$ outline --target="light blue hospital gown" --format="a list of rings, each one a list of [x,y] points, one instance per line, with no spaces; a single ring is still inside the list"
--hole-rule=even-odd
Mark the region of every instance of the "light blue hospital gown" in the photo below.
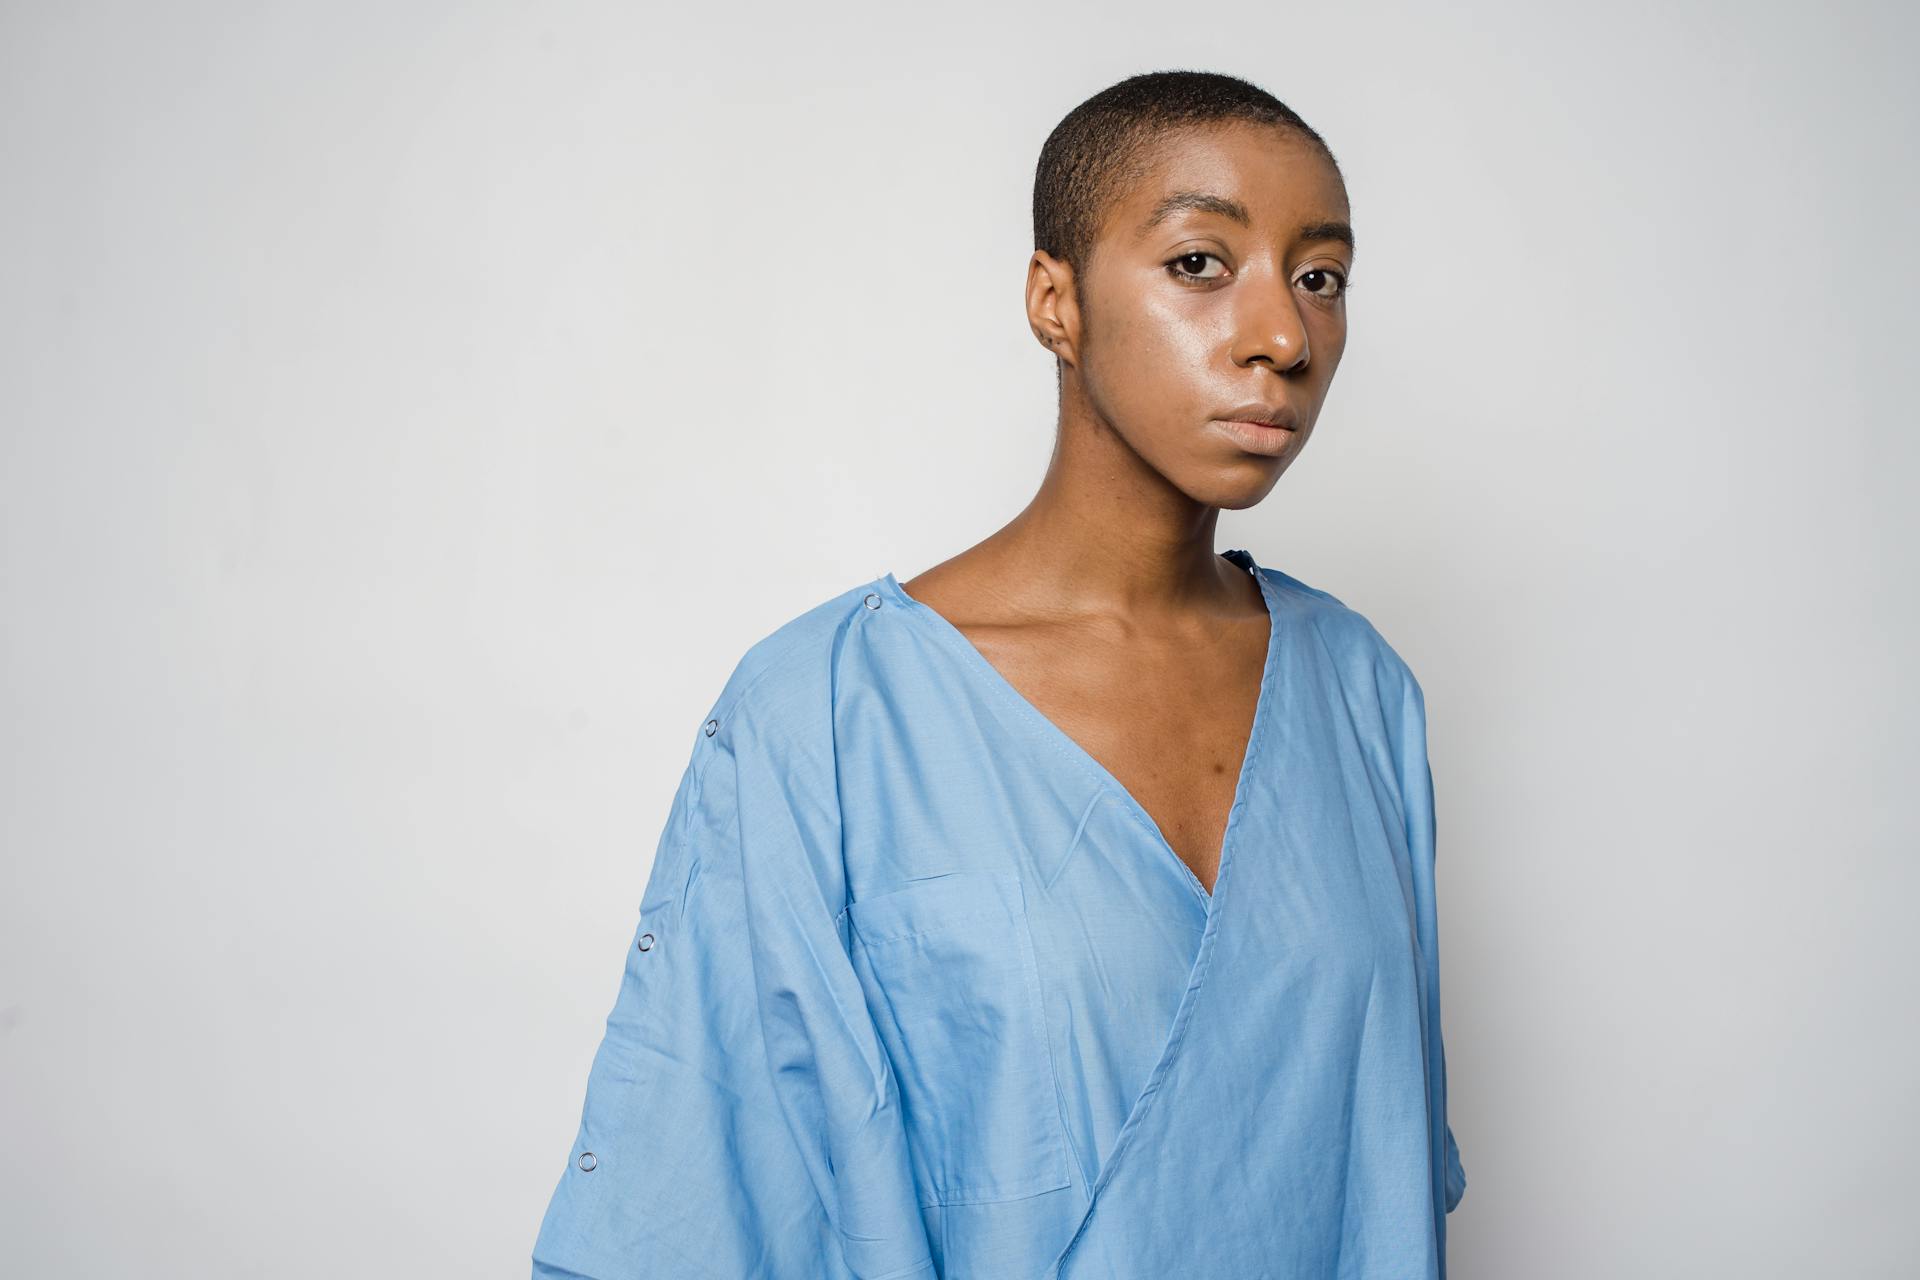
[[[1259,580],[1272,623],[1256,713],[1211,897],[1119,781],[1005,681],[963,634],[886,574],[805,611],[747,650],[699,728],[642,899],[619,991],[588,1077],[583,1118],[533,1247],[533,1276],[689,1280],[1409,1280],[1444,1277],[1446,1217],[1465,1191],[1465,1174],[1446,1117],[1434,886],[1435,824],[1422,688],[1361,613],[1236,549],[1223,554]]]

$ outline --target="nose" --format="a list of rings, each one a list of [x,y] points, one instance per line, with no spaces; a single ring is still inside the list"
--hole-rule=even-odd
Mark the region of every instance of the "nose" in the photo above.
[[[1235,316],[1235,329],[1231,356],[1236,366],[1245,367],[1257,362],[1266,364],[1276,372],[1284,373],[1304,365],[1309,358],[1308,339],[1290,281],[1282,278],[1276,282],[1247,280],[1238,292],[1239,307]]]

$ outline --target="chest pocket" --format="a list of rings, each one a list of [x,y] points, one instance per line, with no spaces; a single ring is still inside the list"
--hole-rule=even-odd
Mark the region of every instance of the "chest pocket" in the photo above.
[[[1043,1018],[1040,983],[1019,878],[1011,873],[966,871],[913,881],[848,904],[853,958],[899,1087],[920,1205],[994,1202],[1026,1197],[1070,1186],[1067,1139],[1059,1109]]]

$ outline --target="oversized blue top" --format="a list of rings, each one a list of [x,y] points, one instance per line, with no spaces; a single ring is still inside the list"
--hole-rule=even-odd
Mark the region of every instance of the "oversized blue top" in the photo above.
[[[745,653],[700,727],[655,856],[620,988],[589,1075],[582,1121],[532,1251],[535,1279],[880,1280],[1444,1280],[1446,1218],[1466,1188],[1447,1118],[1434,890],[1435,820],[1422,690],[1406,665],[1361,613],[1236,549],[1223,554],[1256,576],[1272,622],[1259,697],[1211,896],[1119,781],[1006,681],[962,633],[886,575],[838,594],[780,627]]]

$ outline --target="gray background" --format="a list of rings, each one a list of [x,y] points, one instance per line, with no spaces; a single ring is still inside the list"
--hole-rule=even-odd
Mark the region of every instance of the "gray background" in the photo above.
[[[1223,517],[1221,536],[1366,612],[1422,677],[1432,719],[1452,1113],[1472,1185],[1452,1224],[1454,1274],[1468,1278],[1896,1276],[1920,1253],[1916,1119],[1915,545],[1915,19],[1892,5],[1006,6],[671,7],[312,4],[7,5],[0,20],[0,591],[4,592],[0,921],[0,1233],[11,1275],[159,1277],[518,1276],[564,1160],[657,836],[699,719],[745,646],[814,602],[891,569],[904,578],[997,528],[1032,492],[1050,444],[1053,375],[1021,312],[1032,168],[1045,133],[1081,98],[1133,71],[1186,66],[1248,75],[1324,132],[1347,170],[1359,240],[1349,350],[1311,446],[1260,508]]]

